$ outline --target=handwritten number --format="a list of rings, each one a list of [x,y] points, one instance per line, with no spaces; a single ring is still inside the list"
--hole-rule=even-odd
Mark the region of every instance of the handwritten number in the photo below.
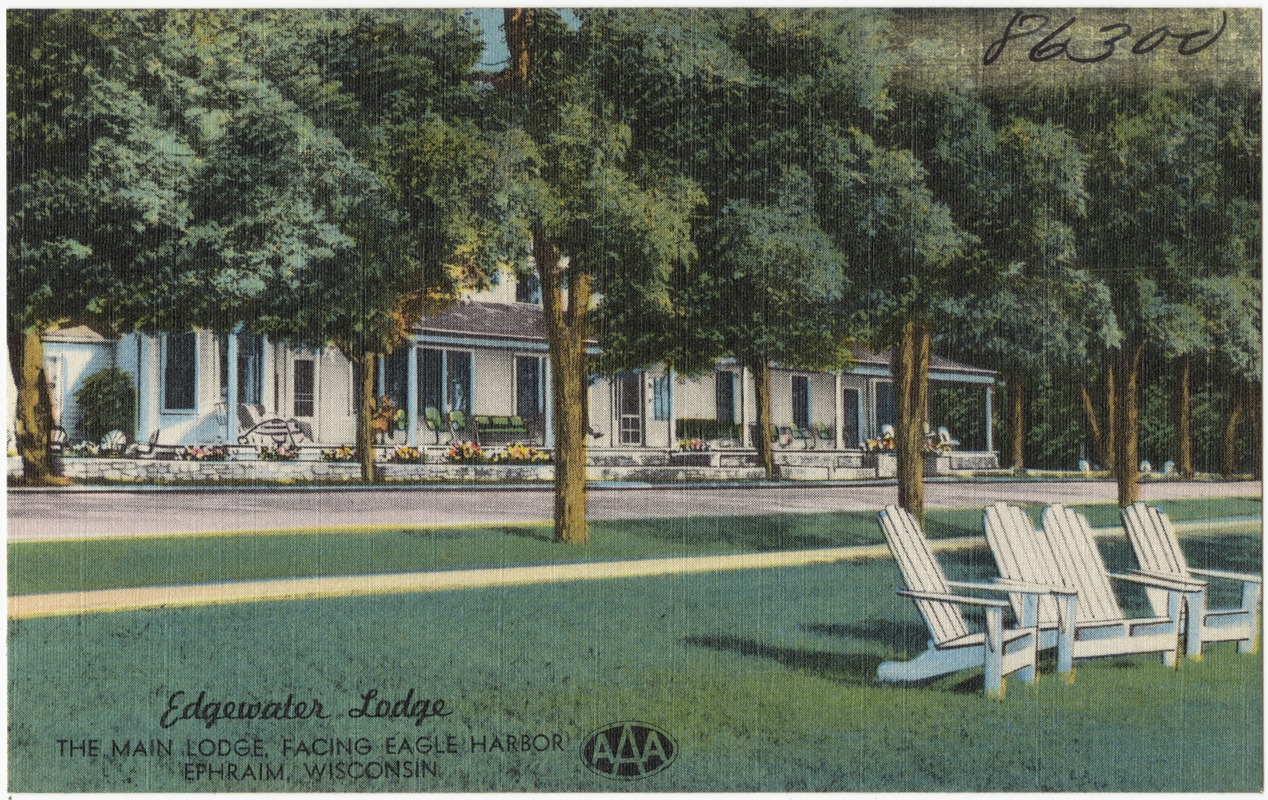
[[[1070,42],[1069,38],[1061,42],[1051,43],[1054,38],[1068,29],[1077,21],[1072,17],[1042,40],[1031,50],[1029,56],[1031,61],[1040,62],[1052,59],[1067,53],[1067,49]]]
[[[1117,43],[1130,34],[1132,30],[1130,26],[1124,23],[1115,23],[1101,28],[1099,32],[1106,33],[1116,29],[1121,31],[1116,35],[1102,41],[1101,44],[1106,47],[1105,51],[1095,56],[1087,57],[1076,57],[1072,52],[1068,53],[1069,59],[1077,63],[1095,63],[1106,59],[1113,55]]]
[[[1110,58],[1116,51],[1118,44],[1133,33],[1131,26],[1123,22],[1117,22],[1101,27],[1098,32],[1104,34],[1113,34],[1097,43],[1104,48],[1101,52],[1085,56],[1078,55],[1070,48],[1075,37],[1069,36],[1058,41],[1058,37],[1075,25],[1078,17],[1072,17],[1049,33],[1030,49],[1028,56],[1032,62],[1043,62],[1064,56],[1074,63],[1094,63]],[[1130,53],[1137,55],[1144,55],[1154,50],[1170,38],[1178,39],[1177,54],[1184,56],[1195,55],[1213,45],[1226,30],[1228,19],[1227,11],[1221,11],[1221,23],[1216,30],[1206,29],[1184,33],[1173,32],[1168,26],[1160,26],[1141,36],[1132,47]],[[1047,15],[1017,11],[1009,21],[1002,36],[988,45],[983,56],[983,65],[989,66],[1002,56],[1009,42],[1038,34],[1047,27],[1050,19]]]
[[[1227,11],[1222,11],[1222,21],[1218,30],[1206,41],[1195,47],[1189,48],[1188,43],[1191,39],[1200,37],[1211,32],[1206,30],[1191,33],[1180,37],[1182,41],[1178,48],[1179,53],[1186,56],[1195,54],[1207,48],[1220,38],[1226,27],[1227,23]]]
[[[1148,53],[1164,42],[1170,34],[1170,32],[1167,26],[1162,26],[1146,34],[1138,40],[1136,44],[1131,48],[1131,53],[1139,55]],[[1156,36],[1158,37],[1154,42],[1150,40]]]
[[[1010,40],[1031,35],[1046,26],[1049,20],[1049,16],[1038,14],[1028,14],[1018,11],[1009,22],[1002,37],[989,45],[984,55],[983,64],[988,66],[995,62],[1002,53]],[[1023,29],[1027,22],[1038,20],[1038,24],[1028,30]]]

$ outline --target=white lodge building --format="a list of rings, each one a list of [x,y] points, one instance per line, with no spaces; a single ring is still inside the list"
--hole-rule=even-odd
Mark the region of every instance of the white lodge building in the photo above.
[[[85,327],[52,331],[45,336],[46,358],[55,419],[74,444],[84,439],[75,394],[86,377],[114,365],[133,377],[137,391],[135,430],[125,432],[133,441],[163,445],[252,444],[240,438],[262,417],[292,421],[310,443],[327,448],[355,442],[356,378],[353,365],[334,348],[304,349],[257,335],[202,332],[157,335],[129,334],[112,341]],[[409,344],[381,361],[377,392],[402,411],[385,440],[388,445],[447,446],[453,435],[427,422],[456,410],[478,424],[457,432],[457,438],[495,445],[518,441],[550,448],[554,443],[549,385],[551,379],[542,309],[524,288],[505,275],[499,284],[415,324]],[[589,389],[590,448],[597,456],[673,450],[680,438],[706,438],[714,450],[742,451],[752,447],[756,415],[753,376],[735,362],[721,361],[707,377],[683,378],[658,365],[612,377],[592,377]],[[887,355],[858,351],[854,368],[836,374],[772,368],[772,423],[779,429],[777,453],[855,451],[894,420],[893,386]],[[977,385],[982,391],[986,441],[977,444],[975,468],[995,467],[989,420],[995,373],[934,356],[931,366],[932,381]],[[513,438],[481,436],[477,426],[496,417],[521,417],[530,434]]]

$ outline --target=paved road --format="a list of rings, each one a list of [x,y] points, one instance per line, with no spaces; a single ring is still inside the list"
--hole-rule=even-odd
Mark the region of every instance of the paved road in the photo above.
[[[491,524],[546,521],[551,517],[552,497],[549,489],[408,488],[389,489],[181,490],[12,490],[7,494],[9,540],[332,527]],[[896,500],[894,485],[861,485],[783,484],[779,486],[606,488],[590,492],[590,518],[598,519],[878,509]],[[925,490],[928,507],[981,507],[998,500],[1014,502],[1113,502],[1116,488],[1110,481],[968,481],[928,483]],[[1259,482],[1160,482],[1142,484],[1141,496],[1147,501],[1183,498],[1262,496]]]

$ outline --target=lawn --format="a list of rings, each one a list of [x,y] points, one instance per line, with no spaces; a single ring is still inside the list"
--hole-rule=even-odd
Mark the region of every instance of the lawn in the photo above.
[[[1037,688],[1011,681],[1000,705],[981,698],[981,673],[970,671],[919,686],[882,686],[873,677],[880,660],[906,657],[923,650],[926,631],[909,602],[893,595],[902,582],[892,561],[879,559],[830,565],[464,590],[425,594],[166,609],[9,622],[10,790],[668,791],[1260,791],[1262,780],[1262,657],[1237,655],[1229,645],[1214,645],[1203,660],[1172,671],[1148,656],[1081,662],[1073,686],[1052,678],[1050,664]],[[578,753],[589,732],[623,719],[653,724],[673,738],[678,752],[668,769],[639,781],[617,782],[588,771]],[[175,691],[223,699],[320,698],[331,716],[324,720],[181,722],[164,730],[158,722]],[[372,688],[383,697],[442,698],[451,714],[416,725],[409,719],[349,719],[347,713]],[[320,781],[307,774],[329,761],[390,762],[428,760],[424,776]],[[1259,565],[1258,536],[1185,538],[1190,553],[1220,567]],[[186,742],[259,737],[268,758],[192,758],[179,755]],[[282,766],[281,779],[186,779],[185,763]],[[366,738],[367,754],[334,758],[282,753],[285,738],[311,743],[333,737]],[[403,756],[387,753],[386,738],[454,737],[456,753]],[[544,752],[472,751],[471,742],[526,735],[560,743]],[[940,556],[952,576],[975,577],[990,573],[990,555],[973,549]],[[172,756],[113,755],[113,740],[170,740]],[[59,756],[59,738],[96,737],[105,751],[96,758]],[[1111,541],[1104,548],[1112,569],[1128,566],[1125,544]],[[694,530],[681,520],[669,530]]]
[[[8,591],[11,595],[101,588],[182,584],[287,577],[360,574],[651,557],[706,555],[883,543],[873,512],[730,517],[668,518],[592,522],[592,544],[585,548],[562,547],[551,541],[551,528],[541,525],[447,528],[421,526],[410,530],[320,531],[75,541],[16,542],[9,545]],[[1162,505],[1175,521],[1260,516],[1260,499],[1173,501]],[[930,510],[925,525],[931,538],[982,534],[981,511],[976,509]],[[1082,506],[1095,526],[1118,526],[1117,508],[1112,505]]]

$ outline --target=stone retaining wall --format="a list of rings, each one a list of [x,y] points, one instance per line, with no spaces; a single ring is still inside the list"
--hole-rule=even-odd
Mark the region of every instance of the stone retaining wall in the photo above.
[[[360,479],[360,465],[313,460],[287,461],[238,460],[218,462],[112,458],[54,458],[54,470],[67,477],[91,483],[256,482],[354,482]],[[606,458],[591,462],[588,471],[589,480],[657,482],[692,481],[706,482],[763,480],[765,476],[752,453],[710,451],[707,456],[710,466],[669,463],[668,454],[661,450],[660,463]],[[779,476],[791,480],[856,480],[892,477],[896,471],[896,457],[837,451],[783,452],[775,453]],[[509,483],[551,482],[554,478],[554,465],[463,465],[437,460],[421,464],[378,463],[381,477],[387,482],[439,481]],[[976,453],[929,455],[925,465],[926,475],[944,475],[959,471],[992,469],[998,466],[994,454]],[[21,459],[10,459],[9,476],[21,468]]]

